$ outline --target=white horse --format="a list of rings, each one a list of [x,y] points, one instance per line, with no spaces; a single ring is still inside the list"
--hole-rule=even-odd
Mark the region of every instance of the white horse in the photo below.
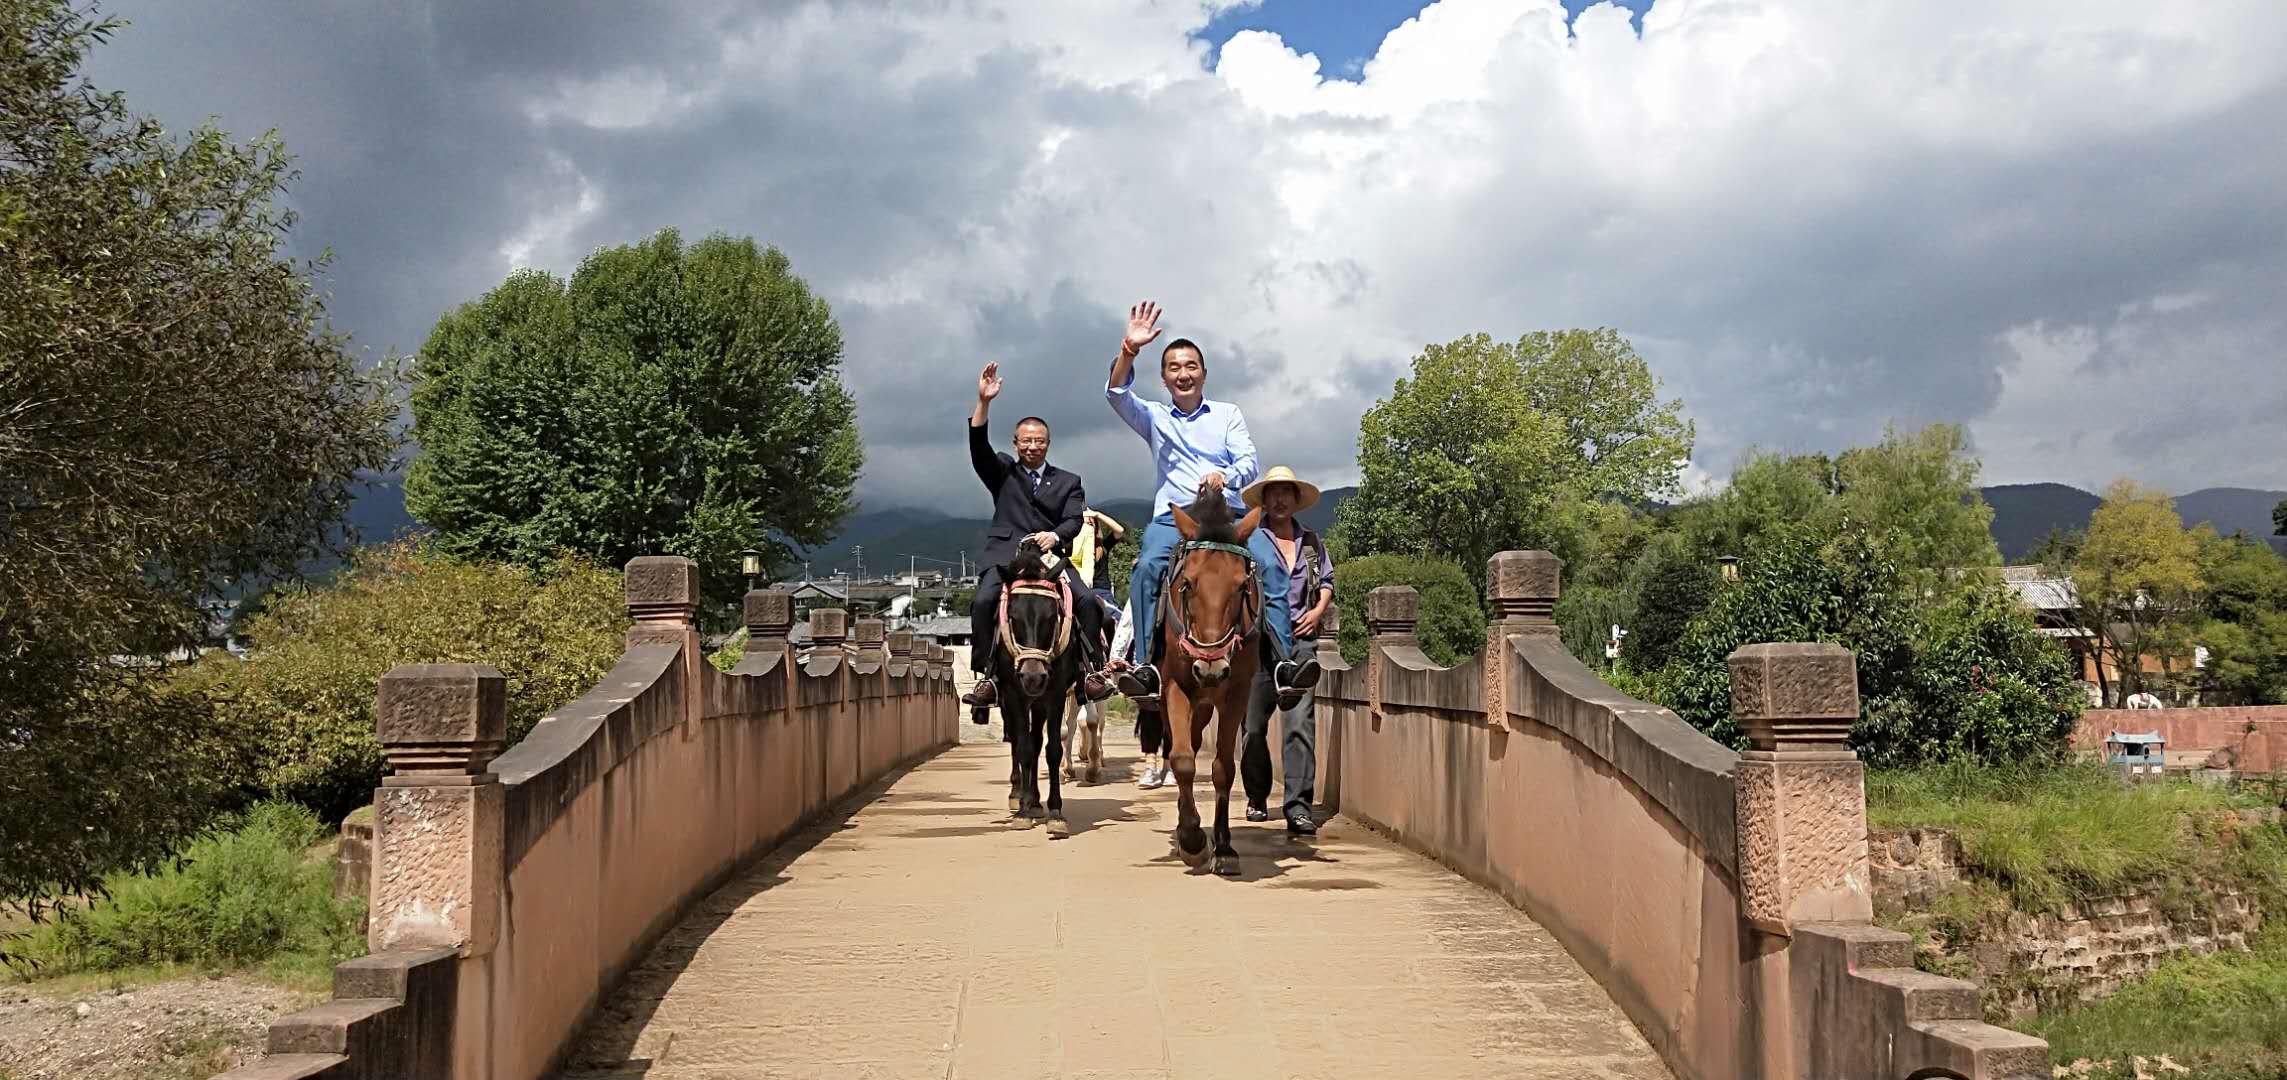
[[[1067,700],[1063,723],[1063,776],[1068,781],[1080,780],[1092,785],[1101,781],[1104,755],[1103,738],[1105,702],[1083,702],[1083,688],[1077,685]],[[1079,768],[1075,767],[1076,752]]]

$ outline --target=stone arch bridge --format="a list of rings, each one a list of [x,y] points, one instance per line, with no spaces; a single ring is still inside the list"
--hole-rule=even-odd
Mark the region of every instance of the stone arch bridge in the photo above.
[[[684,558],[638,558],[627,567],[628,647],[604,680],[505,754],[502,676],[482,665],[400,667],[381,682],[376,716],[390,771],[378,793],[368,955],[337,968],[334,999],[272,1025],[267,1056],[227,1080],[605,1080],[776,1077],[1606,1077],[2025,1080],[2050,1074],[2042,1042],[1979,1022],[1976,987],[1912,970],[1907,938],[1871,926],[1861,766],[1843,744],[1858,705],[1853,657],[1833,645],[1753,645],[1732,658],[1735,711],[1754,748],[1735,754],[1660,708],[1623,696],[1566,653],[1551,622],[1560,562],[1543,552],[1504,552],[1490,562],[1491,624],[1481,656],[1441,669],[1417,648],[1412,589],[1373,592],[1369,660],[1353,669],[1324,643],[1318,742],[1322,834],[1291,842],[1276,825],[1235,827],[1247,870],[1237,881],[1191,874],[1167,854],[1170,793],[1117,785],[1067,789],[1075,837],[1059,842],[1005,824],[1006,754],[996,745],[962,747],[947,651],[834,610],[813,613],[809,650],[789,647],[790,595],[749,592],[745,659],[726,675],[699,654],[697,568]]]

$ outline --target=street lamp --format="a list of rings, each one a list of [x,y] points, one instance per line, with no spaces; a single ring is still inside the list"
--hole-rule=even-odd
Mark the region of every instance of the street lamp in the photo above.
[[[753,591],[755,587],[755,580],[762,571],[762,556],[758,550],[750,548],[740,551],[742,570],[744,576],[748,579],[749,591]]]
[[[1727,582],[1735,582],[1739,580],[1739,557],[1726,555],[1718,559],[1722,579]]]

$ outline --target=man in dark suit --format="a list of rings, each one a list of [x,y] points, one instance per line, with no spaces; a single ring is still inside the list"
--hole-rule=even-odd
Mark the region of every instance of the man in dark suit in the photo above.
[[[977,401],[967,428],[972,465],[994,500],[994,513],[978,560],[982,570],[972,605],[971,666],[981,679],[963,701],[972,706],[991,706],[998,698],[990,676],[992,654],[997,645],[1001,566],[1013,558],[1021,542],[1069,557],[1071,543],[1082,529],[1086,500],[1080,476],[1046,463],[1050,437],[1046,421],[1030,416],[1018,422],[1013,437],[1014,456],[992,450],[987,432],[989,407],[1003,387],[996,363],[987,364],[979,376]],[[1061,570],[1074,598],[1074,647],[1081,648],[1088,700],[1101,700],[1111,689],[1097,672],[1101,665],[1100,607],[1067,560]]]

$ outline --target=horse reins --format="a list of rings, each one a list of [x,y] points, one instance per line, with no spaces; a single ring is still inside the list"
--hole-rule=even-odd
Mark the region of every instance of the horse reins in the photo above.
[[[1019,663],[1029,659],[1051,664],[1068,646],[1073,624],[1072,595],[1059,578],[1047,581],[1028,579],[1011,583],[1003,589],[999,603],[999,640],[1014,662]],[[1059,612],[1052,648],[1044,649],[1023,645],[1015,640],[1008,617],[1008,607],[1011,596],[1019,593],[1057,600]]]
[[[1252,638],[1261,621],[1264,605],[1260,582],[1254,572],[1255,559],[1251,551],[1234,544],[1202,540],[1184,542],[1169,573],[1176,587],[1162,592],[1161,605],[1168,613],[1167,621],[1178,631],[1178,643],[1193,660],[1210,662],[1225,659],[1236,645]],[[1222,637],[1213,642],[1200,642],[1191,633],[1188,612],[1189,589],[1181,576],[1183,564],[1194,550],[1218,551],[1239,556],[1247,565],[1245,600],[1242,615]]]

